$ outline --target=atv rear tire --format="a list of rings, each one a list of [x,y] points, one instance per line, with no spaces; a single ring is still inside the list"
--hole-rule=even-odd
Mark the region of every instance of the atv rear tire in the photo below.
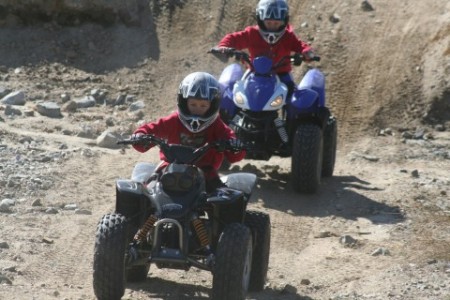
[[[213,272],[212,299],[217,300],[241,300],[245,299],[249,285],[252,260],[252,240],[249,228],[242,224],[238,223],[233,223],[226,226],[219,239],[217,247],[215,264]]]
[[[322,168],[323,148],[323,140],[321,128],[317,125],[310,123],[305,123],[298,126],[294,136],[291,165],[291,170],[292,184],[295,191],[303,193],[315,193],[320,185]]]
[[[93,264],[93,284],[94,292],[98,300],[120,300],[124,293],[125,287],[125,252],[127,240],[127,227],[126,218],[119,214],[106,214],[97,225]]]
[[[247,211],[245,217],[245,225],[249,227],[252,233],[253,239],[253,255],[249,287],[249,291],[257,292],[263,290],[266,281],[268,269],[270,249],[271,226],[269,215],[261,212],[251,211]]]
[[[336,117],[330,116],[324,131],[323,161],[322,170],[322,177],[330,177],[333,175],[335,162],[336,158],[337,138],[337,122]]]

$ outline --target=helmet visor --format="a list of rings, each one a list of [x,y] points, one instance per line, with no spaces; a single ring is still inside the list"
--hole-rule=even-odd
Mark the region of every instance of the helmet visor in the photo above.
[[[284,21],[286,18],[288,13],[288,9],[284,7],[281,7],[277,5],[270,5],[264,9],[260,9],[259,12],[259,18],[262,20],[277,20]]]
[[[186,99],[190,97],[205,99],[211,101],[219,94],[219,87],[207,81],[207,84],[200,80],[193,80],[181,85],[180,90],[182,97]],[[210,80],[209,78],[205,78],[205,80]]]

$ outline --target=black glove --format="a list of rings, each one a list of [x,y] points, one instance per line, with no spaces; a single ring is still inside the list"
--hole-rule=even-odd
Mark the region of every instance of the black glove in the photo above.
[[[303,60],[307,62],[318,61],[320,61],[320,56],[316,55],[314,50],[312,49],[310,49],[310,50],[302,52]]]
[[[130,140],[134,143],[132,144],[141,145],[148,150],[149,149],[154,146],[154,145],[149,138],[149,136],[147,136],[143,133],[136,133],[131,135]]]
[[[302,54],[298,53],[295,53],[292,59],[291,60],[292,64],[295,66],[299,66],[301,65],[303,61],[303,57]]]
[[[225,140],[221,140],[216,142],[216,148],[217,152],[224,152],[227,148],[228,142]]]
[[[236,52],[235,51],[234,56],[236,60],[240,60],[243,59],[244,56],[242,52]]]
[[[134,133],[136,134],[132,134],[130,138],[130,139],[134,141],[139,140],[140,140],[140,138],[145,134],[141,133]]]
[[[234,54],[235,49],[230,47],[220,47],[221,52],[228,56],[228,57],[232,57]]]
[[[229,151],[234,152],[239,152],[243,150],[244,150],[244,145],[242,141],[238,139],[231,139],[227,140],[221,140],[217,142],[216,143],[216,150],[219,152]]]
[[[232,139],[228,140],[228,150],[232,151],[233,152],[239,152],[243,150],[243,146],[244,146],[241,140],[236,138],[237,139]]]

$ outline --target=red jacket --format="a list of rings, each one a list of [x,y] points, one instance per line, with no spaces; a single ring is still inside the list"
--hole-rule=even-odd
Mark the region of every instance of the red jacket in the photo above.
[[[212,142],[220,140],[228,140],[236,137],[233,131],[219,117],[206,129],[198,133],[193,133],[186,129],[181,122],[178,115],[178,111],[160,119],[156,122],[145,124],[135,130],[135,133],[153,134],[158,137],[167,140],[168,143],[175,144],[180,144],[188,146],[199,147],[209,142]],[[217,172],[225,156],[231,164],[232,163],[242,160],[247,152],[243,151],[237,153],[233,153],[229,151],[222,152],[218,152],[214,149],[210,149],[206,154],[196,165],[201,168],[206,167],[213,167]],[[139,145],[132,145],[138,152],[145,152],[150,149]],[[160,154],[160,159],[166,161],[166,159],[161,151]],[[213,174],[204,174],[208,177],[215,175]]]
[[[273,59],[275,65],[284,56],[293,54],[291,52],[302,53],[311,50],[310,46],[296,37],[291,25],[288,25],[284,34],[275,44],[271,45],[264,40],[259,31],[259,27],[256,25],[247,27],[242,31],[227,34],[219,43],[218,47],[230,47],[239,50],[248,49],[251,60],[259,56],[266,56]],[[290,72],[292,68],[289,60],[287,63],[279,67],[276,71],[278,73]]]

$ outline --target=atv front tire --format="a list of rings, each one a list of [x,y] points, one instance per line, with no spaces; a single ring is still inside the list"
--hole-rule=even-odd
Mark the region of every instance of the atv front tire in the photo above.
[[[323,145],[322,130],[318,125],[310,123],[299,124],[293,139],[293,147],[291,165],[291,170],[292,184],[295,191],[303,193],[315,193],[320,185],[322,169]]]
[[[249,228],[242,224],[238,223],[233,223],[226,226],[221,235],[217,247],[215,265],[213,271],[212,299],[217,300],[241,300],[245,299],[249,285],[252,260],[252,240]]]
[[[263,290],[266,281],[268,269],[270,249],[271,226],[269,215],[261,212],[251,211],[247,211],[245,217],[245,225],[249,227],[252,233],[253,239],[253,255],[249,287],[249,291],[257,292]]]
[[[126,218],[120,214],[106,214],[97,225],[93,264],[93,284],[94,292],[98,300],[120,300],[124,293],[125,287],[125,253],[127,241],[127,227]]]

